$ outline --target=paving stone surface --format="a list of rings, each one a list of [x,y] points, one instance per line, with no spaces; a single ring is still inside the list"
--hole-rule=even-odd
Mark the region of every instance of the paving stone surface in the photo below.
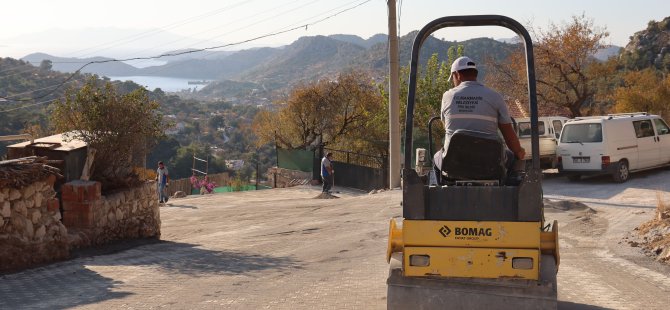
[[[352,190],[340,189],[339,199],[313,199],[320,191],[319,187],[302,186],[297,188],[222,194],[175,199],[161,209],[163,227],[161,240],[118,249],[87,252],[77,258],[17,273],[0,276],[0,309],[357,309],[384,309],[386,305],[386,279],[388,266],[385,260],[386,242],[389,218],[401,215],[401,192],[397,190],[371,195]],[[625,233],[653,215],[653,200],[647,197],[657,189],[644,184],[660,182],[670,176],[669,171],[643,175],[644,180],[633,178],[625,188],[596,179],[573,184],[562,178],[547,178],[544,184],[546,197],[553,199],[579,199],[597,212],[587,214],[576,211],[553,211],[545,213],[547,218],[560,220],[562,258],[559,273],[559,309],[666,309],[670,303],[670,269],[621,246],[619,242]]]

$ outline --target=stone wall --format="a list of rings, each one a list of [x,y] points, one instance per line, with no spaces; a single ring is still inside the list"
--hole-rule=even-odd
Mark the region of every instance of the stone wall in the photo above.
[[[67,258],[69,254],[68,235],[67,228],[60,222],[61,214],[59,210],[59,203],[53,188],[54,176],[48,178],[17,189],[7,187],[0,189],[0,272],[16,270]]]
[[[91,181],[74,181],[66,184],[62,187],[63,212],[63,222],[70,232],[71,246],[76,248],[103,244],[122,239],[149,238],[160,238],[160,214],[155,182],[148,182],[138,187],[103,196],[100,192],[100,183]]]

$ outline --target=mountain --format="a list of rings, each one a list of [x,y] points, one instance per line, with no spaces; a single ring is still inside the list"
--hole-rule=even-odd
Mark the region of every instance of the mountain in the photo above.
[[[652,67],[668,72],[670,71],[670,17],[666,17],[660,22],[650,21],[646,29],[635,33],[631,38],[630,42],[625,47],[621,55],[621,59],[626,68],[637,70]]]
[[[620,53],[623,47],[612,45],[609,46],[605,47],[598,50],[594,55],[595,58],[601,61],[605,61],[611,57],[618,56]]]
[[[80,58],[71,58],[59,57],[41,53],[32,53],[20,59],[27,62],[35,66],[39,66],[43,60],[48,60],[52,62],[52,69],[55,71],[66,72],[71,73],[76,71],[89,62],[103,62],[105,63],[96,63],[88,65],[81,70],[82,73],[92,73],[107,76],[134,75],[138,72],[137,68],[121,62],[112,61],[110,62],[105,62],[113,59],[111,58],[102,57]]]
[[[222,59],[236,52],[234,51],[216,51],[206,50],[206,51],[195,49],[183,49],[165,52],[164,51],[163,55],[177,55],[175,56],[166,56],[159,59],[169,62],[190,60],[191,59],[211,59],[215,60],[218,59]]]
[[[385,34],[376,34],[369,38],[367,40],[355,35],[336,34],[328,36],[329,37],[341,41],[351,43],[363,47],[367,49],[378,43],[385,43],[389,37]]]
[[[110,76],[130,76],[134,75],[171,77],[199,80],[218,80],[224,83],[211,83],[198,92],[204,95],[221,98],[232,97],[239,97],[245,87],[248,93],[263,94],[287,88],[302,82],[334,78],[342,71],[353,69],[368,71],[376,81],[381,81],[388,73],[388,58],[387,35],[379,34],[366,39],[355,36],[338,34],[339,35],[302,37],[289,45],[278,48],[257,48],[231,52],[199,52],[159,59],[168,63],[142,68],[138,68],[116,62],[86,66],[84,71]],[[486,72],[486,59],[490,57],[500,60],[507,56],[518,45],[510,44],[487,38],[477,38],[461,42],[445,41],[431,36],[425,40],[421,51],[419,63],[423,65],[432,54],[437,53],[440,60],[446,60],[449,47],[463,45],[465,54],[479,61],[481,76]],[[104,60],[109,58],[68,59],[42,54],[32,54],[23,58],[38,66],[42,59],[52,60],[54,70],[72,72],[81,66],[83,62],[94,60]],[[400,65],[405,66],[409,64],[412,45],[417,32],[413,32],[399,38]],[[177,53],[191,50],[179,50],[167,53]],[[252,92],[254,88],[262,91]]]
[[[227,56],[216,59],[200,58],[193,58],[176,61],[172,61],[164,65],[144,68],[139,70],[137,75],[156,76],[164,76],[181,78],[200,79],[212,79],[216,80],[223,79],[229,79],[237,76],[243,72],[252,68],[272,57],[278,53],[282,49],[270,48],[258,48],[235,52]]]
[[[515,37],[505,38],[501,38],[495,40],[505,43],[512,44],[522,43],[523,41],[521,37],[520,36],[516,36]]]
[[[344,69],[351,68],[354,60],[365,51],[363,47],[350,43],[322,36],[302,37],[290,45],[281,50],[277,54],[240,75],[240,80],[252,81],[274,89],[292,85],[304,81],[334,77]]]
[[[162,29],[132,29],[112,27],[95,27],[79,29],[68,29],[55,26],[55,28],[39,32],[24,34],[3,40],[2,55],[24,55],[32,51],[38,51],[53,55],[67,55],[71,57],[90,57],[103,55],[112,58],[125,58],[139,56],[157,55],[167,50],[185,46],[199,47],[204,46],[218,46],[224,44],[219,41],[210,41],[204,42],[200,39],[182,36]]]

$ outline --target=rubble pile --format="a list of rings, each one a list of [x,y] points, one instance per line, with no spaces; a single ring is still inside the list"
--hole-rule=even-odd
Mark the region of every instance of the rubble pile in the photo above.
[[[663,199],[664,198],[662,194],[658,193],[657,207],[655,215],[653,219],[644,223],[635,229],[639,235],[641,242],[631,241],[630,246],[640,246],[646,254],[656,258],[658,260],[666,263],[670,263],[670,201]]]

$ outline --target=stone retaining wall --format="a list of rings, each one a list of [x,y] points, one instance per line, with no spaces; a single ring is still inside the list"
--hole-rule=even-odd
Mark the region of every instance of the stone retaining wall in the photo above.
[[[160,214],[155,182],[149,182],[138,187],[103,196],[100,192],[100,183],[89,181],[74,181],[63,185],[62,192],[64,225],[69,228],[71,245],[76,248],[103,244],[122,239],[149,238],[160,238]]]
[[[59,210],[59,203],[53,188],[54,176],[47,179],[33,183],[21,188],[0,188],[0,272],[17,270],[45,263],[67,258],[69,254],[68,235],[67,229],[61,222],[61,214]]]

